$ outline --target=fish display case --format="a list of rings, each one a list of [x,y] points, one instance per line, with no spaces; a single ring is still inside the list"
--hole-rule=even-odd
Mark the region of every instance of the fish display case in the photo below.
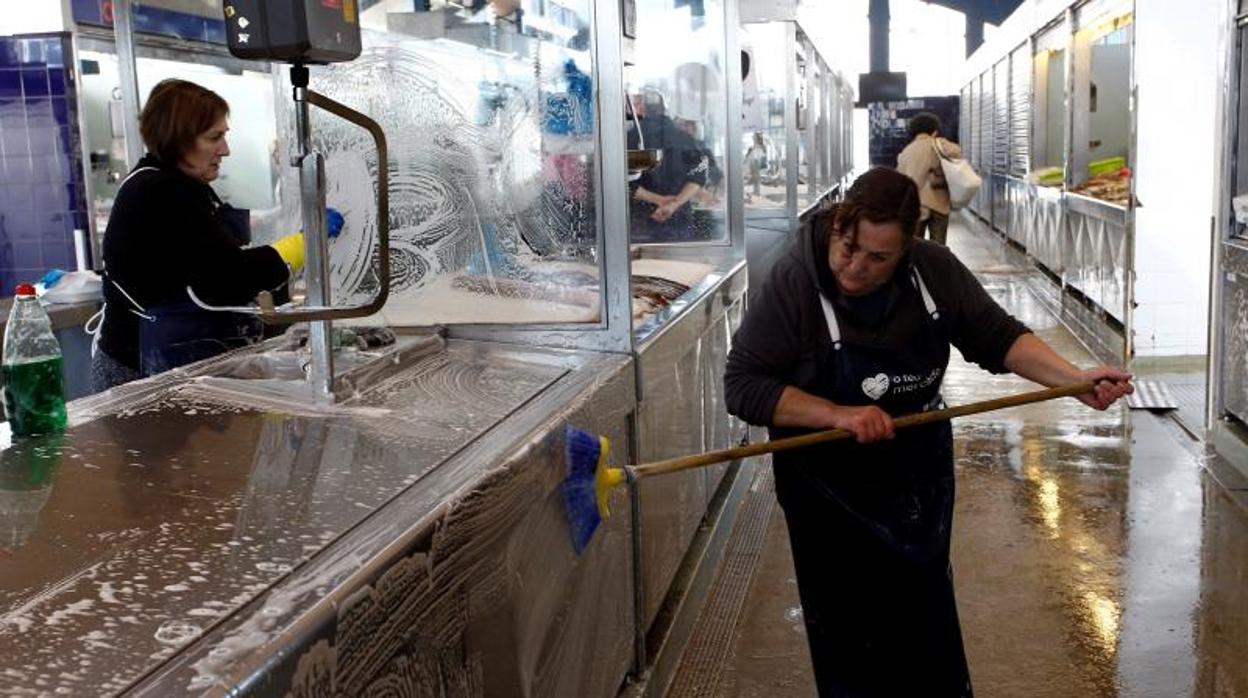
[[[746,287],[740,122],[741,89],[736,2],[637,0],[628,16],[618,4],[491,2],[475,10],[438,2],[422,13],[380,2],[360,11],[364,50],[354,62],[311,67],[310,88],[378,121],[390,144],[382,160],[367,133],[324,112],[311,112],[312,145],[325,159],[326,203],[344,213],[345,227],[329,245],[330,304],[355,305],[378,289],[377,173],[389,173],[390,296],[379,314],[334,324],[334,404],[314,405],[291,397],[306,371],[307,351],[297,330],[248,349],[71,403],[71,427],[59,438],[1,443],[8,570],[0,585],[4,681],[54,692],[314,694],[605,695],[652,667],[644,639],[662,630],[664,604],[711,507],[742,480],[734,463],[651,480],[613,495],[612,512],[580,556],[573,551],[561,487],[568,463],[564,430],[569,424],[610,438],[612,464],[633,463],[733,445],[746,433],[725,411],[721,378],[731,335],[742,319]],[[287,67],[232,59],[211,42],[191,53],[154,36],[116,36],[97,26],[87,32],[102,64],[114,41],[133,41],[135,51],[115,51],[118,79],[137,73],[142,89],[149,58],[189,60],[223,84],[244,75],[249,93],[234,97],[241,112],[269,111],[259,132],[270,179],[238,192],[259,199],[252,238],[262,244],[299,228],[298,179],[287,161],[296,129]],[[367,339],[391,333],[394,344],[374,347]],[[114,183],[101,171],[101,198]]]
[[[780,8],[762,10],[744,18],[741,26],[742,46],[749,68],[743,79],[743,131],[740,145],[744,156],[745,215],[748,225],[786,232],[795,228],[803,214],[833,199],[852,171],[853,91],[845,77],[819,52],[799,22],[791,18]]]
[[[964,93],[971,101],[971,116],[961,125],[972,163],[986,180],[969,210],[1009,243],[1026,254],[1060,289],[1059,313],[1104,360],[1127,363],[1141,357],[1164,359],[1205,354],[1205,324],[1190,320],[1205,317],[1208,258],[1202,211],[1209,210],[1213,168],[1206,146],[1213,132],[1215,88],[1207,65],[1213,60],[1215,23],[1212,6],[1200,8],[1201,25],[1175,7],[1155,0],[1030,0],[1003,22],[1001,31],[971,57]],[[1183,75],[1183,89],[1171,95],[1175,75]],[[1208,129],[1189,126],[1208,121]]]

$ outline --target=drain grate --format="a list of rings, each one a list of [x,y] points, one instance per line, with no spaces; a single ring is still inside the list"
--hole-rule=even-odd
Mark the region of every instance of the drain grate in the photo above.
[[[715,695],[718,682],[729,654],[750,586],[762,556],[769,522],[775,505],[774,483],[769,460],[758,471],[750,487],[749,498],[742,506],[714,583],[684,651],[674,679],[666,694],[668,698],[710,697]]]
[[[1139,380],[1134,383],[1135,392],[1127,397],[1127,404],[1130,409],[1165,410],[1171,410],[1178,409],[1179,405],[1170,392],[1165,383],[1147,380]]]

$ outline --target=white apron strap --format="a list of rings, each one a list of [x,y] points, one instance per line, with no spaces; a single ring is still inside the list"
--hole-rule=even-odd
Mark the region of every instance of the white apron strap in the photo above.
[[[147,171],[159,171],[159,168],[152,166],[144,166],[133,171],[124,179],[119,187],[119,191],[122,185],[123,186],[135,176],[140,173]]]
[[[842,336],[834,308],[830,300],[821,293],[819,297],[824,317],[834,349],[839,351],[842,347]],[[926,311],[933,320],[939,319],[940,313],[924,281],[916,268],[912,267],[911,272],[912,283],[920,293]]]
[[[154,320],[153,316],[147,313],[146,309],[140,304],[118,283],[109,277],[105,271],[105,278],[106,282],[111,284],[130,302],[133,307],[128,309],[132,313],[143,319],[150,321]],[[150,171],[159,171],[159,168],[152,166],[144,166],[134,170],[124,179],[119,187],[119,191],[127,183],[137,175],[143,172]],[[98,342],[98,328],[102,325],[106,304],[97,315],[101,318],[93,335]]]
[[[842,340],[839,326],[832,303],[827,297],[820,293],[819,297],[825,319],[833,345],[834,350],[839,351],[842,347]]]
[[[916,268],[911,267],[912,281],[921,294],[926,311],[932,319],[939,319],[939,311],[924,281]]]

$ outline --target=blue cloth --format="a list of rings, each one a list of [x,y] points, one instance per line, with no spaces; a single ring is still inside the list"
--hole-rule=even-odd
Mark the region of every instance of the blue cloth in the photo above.
[[[345,223],[344,215],[334,208],[328,207],[326,210],[326,228],[328,237],[332,239],[338,237]]]

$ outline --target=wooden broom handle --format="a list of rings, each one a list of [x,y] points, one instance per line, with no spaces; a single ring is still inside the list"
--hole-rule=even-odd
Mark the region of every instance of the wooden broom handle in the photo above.
[[[830,429],[802,435],[697,454],[667,459],[629,467],[635,477],[640,478],[685,470],[726,461],[799,448],[816,444],[842,440],[853,437],[852,432],[839,429]],[[949,420],[953,418],[992,411],[1060,398],[1091,393],[1095,391],[1095,382],[1088,382],[1061,386],[977,402],[964,405],[902,416],[894,420],[895,429]]]

